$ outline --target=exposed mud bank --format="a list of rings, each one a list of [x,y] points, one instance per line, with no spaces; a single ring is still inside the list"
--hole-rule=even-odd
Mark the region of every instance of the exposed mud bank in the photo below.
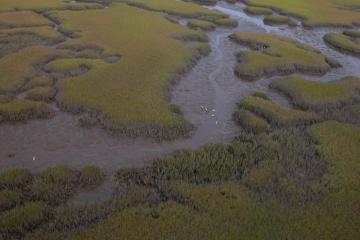
[[[79,127],[78,119],[83,116],[75,116],[64,113],[53,106],[56,115],[53,119],[37,120],[15,124],[5,123],[0,126],[0,168],[12,166],[23,166],[37,171],[54,164],[63,164],[75,167],[79,167],[89,164],[94,164],[111,172],[119,168],[142,165],[152,158],[169,154],[176,150],[184,148],[196,148],[204,144],[218,142],[225,143],[230,141],[239,131],[232,120],[232,114],[236,109],[236,105],[242,98],[258,91],[266,93],[271,99],[285,106],[290,104],[287,99],[268,87],[274,78],[263,78],[253,82],[241,81],[234,73],[234,68],[236,61],[235,53],[247,49],[231,42],[227,37],[232,33],[238,31],[259,31],[275,33],[290,37],[319,49],[326,55],[340,62],[343,67],[334,69],[322,77],[310,77],[320,81],[333,80],[349,75],[360,75],[360,63],[356,58],[342,54],[328,47],[322,40],[323,35],[331,31],[339,31],[343,29],[325,28],[308,30],[299,26],[295,28],[266,26],[261,17],[249,16],[243,12],[244,5],[240,4],[230,5],[225,3],[212,7],[225,13],[240,22],[237,28],[219,28],[209,34],[209,41],[212,51],[207,57],[202,58],[192,70],[174,87],[171,95],[172,103],[181,107],[185,119],[198,128],[191,138],[160,143],[153,140],[140,138],[134,139],[115,136],[111,136],[101,128],[92,128],[88,129]]]

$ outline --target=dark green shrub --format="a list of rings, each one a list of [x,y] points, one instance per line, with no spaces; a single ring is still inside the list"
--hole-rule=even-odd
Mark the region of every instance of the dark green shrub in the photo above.
[[[2,211],[13,207],[21,202],[21,198],[22,194],[21,191],[17,190],[12,190],[6,189],[1,191],[0,192],[0,211]]]
[[[43,221],[46,219],[47,211],[47,205],[42,202],[29,202],[24,205],[16,207],[10,210],[3,212],[0,216],[0,230],[3,235],[8,236],[14,237],[15,235],[22,236],[28,231],[33,229]]]
[[[28,184],[32,179],[32,177],[31,172],[25,169],[16,168],[12,168],[2,172],[0,175],[0,188],[9,188],[13,189],[14,188],[21,188]]]
[[[79,178],[80,187],[87,189],[90,189],[99,185],[104,181],[105,175],[98,167],[94,166],[86,166],[81,170]]]

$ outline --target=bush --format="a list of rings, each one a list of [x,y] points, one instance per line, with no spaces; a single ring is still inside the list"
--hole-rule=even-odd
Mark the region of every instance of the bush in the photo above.
[[[86,166],[81,170],[79,179],[80,187],[87,189],[90,189],[95,187],[99,185],[104,181],[105,175],[98,167],[94,166]]]
[[[27,185],[32,180],[32,176],[29,170],[18,168],[13,168],[3,171],[0,175],[0,188],[8,188],[12,189],[17,188],[21,188]]]
[[[12,209],[2,213],[0,216],[0,231],[6,236],[10,236],[14,237],[15,235],[22,236],[28,231],[34,229],[38,225],[44,220],[46,219],[47,211],[47,205],[42,202],[29,202],[24,205],[16,207]]]
[[[13,207],[21,202],[21,195],[22,197],[21,191],[17,190],[12,190],[6,189],[1,191],[0,192],[0,211],[2,211]]]

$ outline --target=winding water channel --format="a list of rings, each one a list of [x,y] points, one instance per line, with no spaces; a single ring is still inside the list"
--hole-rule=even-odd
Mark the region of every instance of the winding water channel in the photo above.
[[[186,119],[198,127],[193,137],[171,142],[160,143],[147,139],[130,139],[121,137],[111,136],[100,128],[85,129],[78,126],[78,117],[58,111],[54,119],[30,121],[26,123],[12,124],[1,124],[0,129],[0,168],[12,166],[24,166],[36,171],[41,170],[53,164],[64,164],[74,167],[79,167],[89,164],[95,164],[111,172],[117,168],[142,165],[152,158],[166,155],[176,150],[184,148],[196,148],[207,143],[227,143],[240,131],[231,120],[232,114],[236,108],[236,103],[246,96],[257,91],[265,92],[273,100],[283,105],[289,105],[288,100],[276,92],[269,89],[269,83],[274,79],[270,78],[264,78],[254,82],[246,82],[239,79],[234,75],[235,53],[246,49],[229,41],[228,36],[232,33],[238,31],[258,31],[275,33],[291,37],[319,49],[326,55],[339,61],[344,67],[333,70],[323,77],[309,77],[321,81],[332,80],[351,75],[360,76],[360,61],[354,57],[337,52],[327,46],[322,40],[322,36],[328,32],[341,31],[342,29],[325,28],[312,30],[304,29],[300,26],[295,28],[267,26],[263,24],[261,17],[251,17],[244,13],[242,4],[231,5],[224,3],[220,3],[213,8],[223,12],[238,20],[239,24],[237,28],[219,28],[215,31],[208,33],[212,50],[210,55],[200,60],[198,64],[174,88],[172,94],[172,101],[180,106]]]

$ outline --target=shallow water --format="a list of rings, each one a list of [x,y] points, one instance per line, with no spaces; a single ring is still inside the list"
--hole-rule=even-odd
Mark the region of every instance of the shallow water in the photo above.
[[[349,75],[360,75],[360,61],[354,57],[339,53],[331,49],[322,41],[322,37],[325,33],[333,31],[340,31],[340,29],[323,29],[307,30],[302,28],[274,27],[264,25],[261,17],[251,17],[243,13],[243,4],[230,5],[223,2],[213,8],[224,12],[240,22],[236,29],[220,28],[209,34],[212,51],[210,55],[202,59],[198,63],[174,88],[172,94],[172,102],[180,106],[186,119],[198,128],[192,138],[160,143],[147,139],[134,139],[112,136],[99,128],[85,129],[78,126],[78,117],[58,111],[53,119],[29,121],[25,123],[11,124],[7,123],[0,125],[0,168],[12,166],[23,166],[38,171],[54,164],[63,164],[78,168],[88,164],[94,164],[106,170],[110,173],[119,168],[143,165],[153,158],[163,156],[179,149],[186,148],[196,148],[210,142],[223,143],[230,142],[233,137],[237,135],[239,130],[231,120],[232,114],[236,108],[236,103],[246,96],[257,91],[264,92],[275,101],[285,106],[290,104],[284,97],[267,87],[274,78],[265,78],[252,82],[241,81],[234,75],[235,53],[246,49],[231,42],[227,36],[236,31],[259,31],[275,33],[291,37],[320,49],[325,54],[338,60],[344,67],[333,70],[323,77],[310,77],[322,81],[337,79]],[[95,190],[95,195],[103,195],[107,192],[106,187]],[[88,198],[88,195],[84,193],[77,198]],[[7,156],[15,154],[11,157]]]

